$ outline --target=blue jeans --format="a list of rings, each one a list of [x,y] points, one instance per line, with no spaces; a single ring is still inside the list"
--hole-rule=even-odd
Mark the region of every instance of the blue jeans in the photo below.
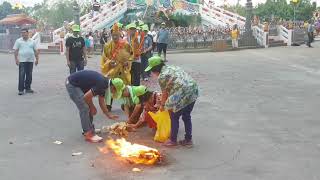
[[[29,90],[31,89],[32,77],[33,66],[33,62],[20,62],[19,67],[19,77],[18,90],[20,91]]]
[[[74,86],[67,81],[66,84],[66,88],[71,99],[76,105],[79,111],[80,118],[82,127],[84,133],[92,131],[90,132],[94,133],[93,117],[90,113],[90,110],[88,105],[85,101],[84,98],[84,94],[82,90],[78,87]]]
[[[195,101],[184,108],[177,112],[170,112],[171,122],[171,133],[170,137],[171,141],[176,142],[177,142],[177,138],[179,127],[179,121],[181,115],[184,122],[185,130],[185,140],[190,141],[188,140],[192,140],[192,128],[191,117],[191,113],[195,104]]]
[[[84,70],[84,60],[80,60],[82,61],[75,61],[77,62],[73,61],[70,61],[70,65],[69,70],[70,68],[70,74],[74,73],[78,71]]]

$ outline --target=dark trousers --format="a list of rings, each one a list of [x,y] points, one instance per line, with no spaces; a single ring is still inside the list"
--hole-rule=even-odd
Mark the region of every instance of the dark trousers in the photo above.
[[[162,51],[165,55],[167,51],[167,44],[163,43],[158,43],[158,54],[160,57],[162,53]]]
[[[311,47],[311,43],[313,42],[313,33],[309,32],[308,35],[308,39],[307,46]]]
[[[170,112],[171,122],[171,133],[170,137],[171,141],[176,142],[177,142],[177,138],[179,127],[179,121],[181,115],[184,122],[185,130],[185,140],[192,140],[192,128],[191,117],[191,113],[195,104],[195,101],[184,108],[177,112]]]
[[[131,84],[134,86],[138,86],[140,85],[140,81],[141,67],[141,63],[139,62],[132,62],[131,71]]]
[[[150,54],[152,53],[147,53],[142,55],[141,56],[141,70],[142,78],[146,78],[149,77],[149,72],[145,72],[146,67],[147,69],[148,64],[148,60],[151,56]]]
[[[74,73],[78,71],[84,70],[84,60],[80,60],[82,61],[70,61],[70,65],[69,70],[70,68],[70,74]]]
[[[33,62],[20,62],[19,67],[19,77],[18,90],[21,91],[27,90],[31,89],[32,78],[33,66]]]

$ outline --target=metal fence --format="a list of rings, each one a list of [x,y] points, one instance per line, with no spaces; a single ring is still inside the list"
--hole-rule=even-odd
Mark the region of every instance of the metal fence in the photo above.
[[[168,49],[173,49],[171,50],[180,49],[197,49],[220,48],[219,46],[224,49],[232,48],[231,37],[231,30],[229,29],[213,29],[208,31],[190,32],[172,32],[171,31],[168,45]],[[257,41],[252,35],[252,32],[248,33],[246,33],[244,28],[240,28],[239,45],[239,47],[246,47],[251,46],[256,47],[258,46]]]
[[[41,39],[41,43],[52,43],[53,42],[53,38],[52,34],[42,33],[40,35]]]
[[[14,34],[10,35],[4,34],[0,34],[0,49],[11,50],[13,47],[16,40],[17,39],[20,37],[17,33],[17,35]]]
[[[295,30],[294,28],[293,35],[293,41],[294,43],[303,44],[305,41],[306,43],[307,38],[307,34],[305,29],[300,29],[296,28]]]

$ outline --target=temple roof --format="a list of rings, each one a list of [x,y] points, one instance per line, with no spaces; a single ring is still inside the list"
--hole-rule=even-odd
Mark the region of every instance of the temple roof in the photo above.
[[[14,15],[9,15],[5,18],[1,20],[0,19],[0,24],[5,25],[18,25],[31,24],[35,24],[36,22],[36,20],[24,14],[16,14]]]

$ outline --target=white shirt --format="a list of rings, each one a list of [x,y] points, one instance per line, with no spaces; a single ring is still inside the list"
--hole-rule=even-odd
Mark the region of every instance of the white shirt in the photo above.
[[[14,50],[18,50],[18,55],[20,63],[21,62],[34,62],[35,56],[35,52],[33,51],[37,50],[37,47],[36,42],[29,38],[29,39],[25,41],[22,37],[18,39],[17,39],[15,43],[13,48]]]
[[[94,38],[91,36],[89,36],[90,43],[90,47],[93,47],[94,45]]]

